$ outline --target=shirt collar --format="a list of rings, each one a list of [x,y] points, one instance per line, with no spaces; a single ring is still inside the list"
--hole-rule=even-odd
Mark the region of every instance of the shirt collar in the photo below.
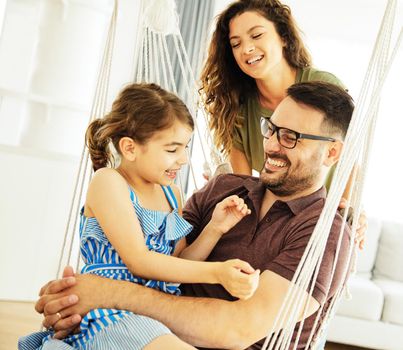
[[[282,201],[280,200],[276,202],[284,203],[288,206],[294,215],[298,215],[300,213],[305,209],[321,199],[326,199],[326,191],[325,187],[321,187],[320,189],[306,196],[305,196],[287,201]],[[249,196],[254,203],[256,208],[260,207],[261,201],[263,197],[264,192],[266,189],[265,185],[256,177],[247,177],[244,182],[244,186],[249,192]]]
[[[320,189],[306,196],[305,196],[291,200],[285,202],[293,213],[295,215],[297,215],[307,208],[321,199],[325,199],[326,197],[326,190],[324,186],[323,185]]]

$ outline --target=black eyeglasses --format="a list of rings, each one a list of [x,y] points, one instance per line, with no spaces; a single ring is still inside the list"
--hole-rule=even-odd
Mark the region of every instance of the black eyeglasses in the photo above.
[[[269,139],[273,134],[277,133],[277,139],[280,145],[288,149],[292,149],[296,146],[299,139],[307,139],[334,142],[336,141],[336,139],[328,137],[319,136],[307,134],[300,133],[290,129],[279,127],[272,123],[269,119],[261,118],[260,127],[261,125],[261,132],[264,138]]]

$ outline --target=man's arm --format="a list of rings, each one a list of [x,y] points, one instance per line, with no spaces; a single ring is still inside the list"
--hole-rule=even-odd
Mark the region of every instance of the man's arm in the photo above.
[[[271,329],[290,285],[290,281],[271,271],[266,271],[261,274],[259,287],[254,295],[248,300],[238,300],[233,302],[209,298],[179,297],[163,293],[131,283],[106,279],[88,275],[76,276],[77,283],[61,293],[44,295],[37,303],[37,311],[44,311],[50,320],[57,320],[54,315],[59,311],[64,319],[55,324],[55,329],[72,328],[71,315],[84,314],[95,307],[124,309],[156,319],[163,323],[182,339],[196,346],[242,349],[264,338]],[[315,312],[319,307],[319,303],[304,292],[305,300],[310,300],[306,317]],[[65,308],[68,303],[67,296],[73,294],[78,296],[79,303],[70,303],[71,307]],[[62,289],[58,284],[59,280],[48,286],[48,293]],[[214,322],[211,322],[211,315],[214,315]]]

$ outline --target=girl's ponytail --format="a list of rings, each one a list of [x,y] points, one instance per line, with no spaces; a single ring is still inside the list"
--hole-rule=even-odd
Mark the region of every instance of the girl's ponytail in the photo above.
[[[94,171],[107,166],[110,160],[110,156],[108,148],[109,146],[109,139],[108,134],[102,131],[104,124],[104,119],[96,119],[91,122],[86,131],[85,138],[86,144],[88,148]]]

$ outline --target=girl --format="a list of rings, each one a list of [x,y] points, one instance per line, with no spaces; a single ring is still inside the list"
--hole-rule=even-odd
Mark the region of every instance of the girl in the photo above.
[[[82,255],[85,263],[82,273],[92,273],[114,279],[128,280],[174,294],[180,294],[178,283],[220,283],[235,297],[246,299],[252,295],[257,287],[259,275],[248,263],[237,259],[224,262],[200,262],[208,256],[220,237],[251,212],[238,196],[230,196],[216,206],[210,222],[200,236],[192,245],[187,247],[184,238],[193,228],[181,216],[180,191],[173,183],[180,169],[187,161],[186,149],[193,130],[193,120],[187,108],[179,98],[154,84],[133,84],[126,87],[114,103],[111,112],[104,118],[93,121],[87,129],[86,140],[95,173],[89,186],[85,204],[81,212],[80,238]],[[88,313],[82,320],[79,333],[65,338],[64,342],[77,349],[188,349],[193,348],[174,335],[162,324],[154,320],[122,310],[106,309],[96,309]],[[110,145],[115,148],[120,157],[120,165],[115,169]],[[24,349],[36,347],[20,346]]]

